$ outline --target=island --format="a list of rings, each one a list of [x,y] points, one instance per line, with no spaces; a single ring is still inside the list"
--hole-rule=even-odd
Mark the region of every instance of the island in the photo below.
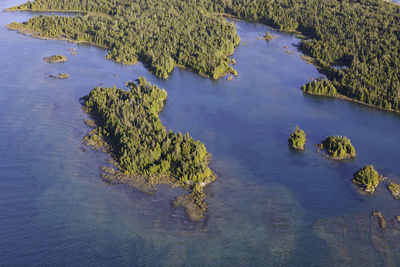
[[[294,131],[292,132],[291,133],[288,139],[289,147],[295,149],[300,150],[304,150],[304,148],[306,140],[306,135],[304,131],[297,126],[296,126]]]
[[[354,172],[352,182],[360,188],[365,191],[370,193],[374,193],[379,184],[384,178],[374,169],[373,165],[367,165],[355,173]]]
[[[67,58],[65,56],[59,55],[54,55],[52,56],[43,58],[43,60],[49,63],[56,63],[63,62],[67,61]]]
[[[94,128],[85,139],[86,144],[109,151],[113,158],[113,167],[103,167],[103,178],[112,183],[125,183],[145,192],[152,192],[157,184],[165,184],[182,187],[190,192],[186,195],[175,198],[174,204],[183,206],[191,220],[198,221],[204,218],[207,207],[204,188],[210,183],[216,179],[216,175],[209,169],[210,156],[202,142],[194,140],[189,134],[175,133],[171,130],[167,131],[160,121],[158,114],[163,108],[167,95],[166,91],[147,82],[145,78],[141,77],[134,82],[127,82],[128,91],[115,88],[106,88],[96,87],[86,96],[82,98],[84,109],[94,119],[86,123]]]
[[[388,191],[389,190],[393,197],[393,198],[397,200],[400,199],[400,185],[395,183],[392,181],[387,184]]]
[[[338,160],[353,158],[357,155],[355,149],[351,143],[350,139],[344,136],[329,136],[318,146],[321,149],[323,149],[327,152],[328,158]]]
[[[59,79],[67,79],[69,76],[69,74],[65,73],[60,73],[57,75],[49,75],[50,78]]]
[[[400,96],[397,91],[400,86],[400,41],[398,37],[400,16],[400,6],[384,0],[368,1],[313,0],[301,1],[291,1],[289,5],[284,1],[255,0],[250,2],[244,0],[230,1],[215,1],[143,0],[132,1],[128,0],[102,0],[82,1],[35,0],[9,9],[7,11],[22,10],[78,11],[87,13],[73,17],[41,16],[31,18],[25,23],[14,23],[13,28],[20,31],[29,30],[38,33],[44,38],[57,38],[75,41],[84,41],[103,46],[109,49],[107,57],[121,63],[130,64],[141,61],[157,76],[167,78],[175,66],[190,69],[202,75],[216,79],[224,76],[233,70],[228,58],[234,51],[240,40],[236,32],[234,24],[226,21],[225,16],[248,20],[266,24],[280,31],[296,33],[303,35],[298,46],[305,55],[313,58],[313,62],[326,78],[326,82],[310,82],[309,88],[304,92],[333,96],[392,111],[400,111]]]
[[[173,0],[169,1],[147,0],[131,1],[125,0],[111,1],[107,0],[79,1],[41,0],[30,2],[8,10],[63,10],[88,12],[74,17],[36,16],[30,19],[25,23],[13,23],[13,28],[22,32],[29,30],[31,35],[40,38],[65,39],[77,42],[87,42],[105,47],[109,50],[106,57],[124,64],[134,64],[140,61],[154,74],[160,78],[167,79],[175,67],[180,67],[192,70],[204,76],[216,79],[223,77],[230,73],[236,73],[231,65],[229,56],[233,54],[235,47],[239,45],[240,39],[236,32],[233,22],[228,22],[223,16],[208,12],[197,1],[187,1]]]
[[[268,32],[267,31],[263,38],[264,39],[267,41],[271,41],[275,38]]]

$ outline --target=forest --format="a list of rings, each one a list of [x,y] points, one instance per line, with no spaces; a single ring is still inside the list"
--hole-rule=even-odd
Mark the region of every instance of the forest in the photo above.
[[[400,6],[384,0],[276,0],[218,0],[209,8],[220,12],[263,23],[285,32],[299,32],[305,36],[299,45],[300,50],[307,55],[313,57],[321,72],[325,75],[340,94],[367,104],[387,109],[400,111]]]
[[[354,173],[353,177],[352,182],[357,185],[364,190],[368,192],[373,193],[379,184],[383,177],[374,169],[373,165],[367,165],[355,173]]]
[[[96,87],[86,96],[82,98],[85,109],[93,118],[97,127],[96,131],[99,135],[93,135],[94,139],[100,137],[111,147],[113,156],[120,166],[120,170],[126,175],[133,177],[140,175],[147,177],[150,182],[161,176],[167,176],[171,184],[178,185],[190,190],[196,205],[205,212],[203,186],[209,183],[216,177],[208,166],[210,157],[205,147],[200,141],[196,141],[188,134],[176,133],[166,130],[159,119],[158,114],[163,108],[167,95],[166,91],[148,82],[141,76],[136,82],[127,82],[128,91],[115,88],[104,88]]]
[[[309,94],[318,95],[331,96],[335,96],[337,95],[337,91],[335,87],[333,86],[331,82],[326,79],[317,79],[313,81],[308,83],[307,84],[302,86],[302,91]]]
[[[225,17],[213,15],[197,5],[196,1],[187,1],[173,0],[169,1],[147,0],[132,1],[128,0],[64,1],[45,1],[41,0],[28,3],[8,10],[76,10],[85,11],[90,13],[73,17],[43,16],[31,18],[28,22],[19,25],[40,33],[45,37],[66,38],[76,41],[86,41],[107,47],[109,51],[106,57],[124,64],[133,64],[140,61],[152,72],[159,77],[166,79],[176,66],[187,68],[193,70],[201,75],[216,79],[230,73],[235,73],[228,56],[232,54],[240,41],[233,24],[226,21]]]
[[[74,18],[44,17],[30,19],[24,26],[51,36],[62,35],[74,40],[85,40],[104,45],[110,49],[108,57],[122,63],[134,63],[138,60],[143,62],[157,76],[166,78],[176,65],[185,67],[212,78],[218,78],[231,71],[228,55],[232,53],[239,40],[232,23],[227,23],[220,13],[262,23],[287,32],[298,32],[305,36],[300,42],[299,47],[303,53],[314,58],[320,70],[329,79],[322,84],[327,88],[335,88],[337,93],[367,104],[387,109],[400,111],[400,6],[384,0],[221,0],[211,1],[203,0],[173,1],[137,0],[70,0],[36,0],[10,10],[75,10],[93,12],[86,15]],[[316,86],[320,89],[319,84],[314,82],[311,87]]]
[[[306,135],[304,131],[297,126],[296,126],[294,131],[292,132],[291,133],[288,139],[288,141],[289,147],[295,149],[300,150],[304,150],[304,148],[306,140]]]
[[[321,143],[320,147],[326,150],[327,153],[329,158],[334,159],[338,159],[338,160],[342,159],[351,158],[356,156],[356,152],[355,149],[351,143],[350,139],[344,136],[329,136]]]

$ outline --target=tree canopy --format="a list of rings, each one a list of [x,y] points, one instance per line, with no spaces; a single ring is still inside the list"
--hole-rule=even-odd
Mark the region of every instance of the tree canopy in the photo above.
[[[218,0],[212,5],[215,10],[242,18],[253,20],[272,26],[282,31],[299,32],[307,37],[300,42],[300,48],[305,54],[314,58],[316,63],[329,80],[322,83],[326,88],[335,87],[338,93],[364,103],[387,109],[400,110],[400,5],[384,0],[280,0]],[[312,86],[319,85],[313,82]]]
[[[176,133],[166,130],[159,119],[158,114],[162,109],[167,96],[166,91],[148,82],[142,76],[135,82],[127,82],[129,91],[115,88],[105,88],[95,87],[89,94],[83,98],[85,110],[92,116],[97,126],[96,133],[90,136],[92,143],[101,143],[100,137],[110,146],[114,157],[119,164],[121,170],[125,175],[133,177],[140,175],[147,177],[149,181],[156,180],[160,176],[168,177],[170,183],[181,186],[191,191],[191,200],[195,202],[196,210],[200,212],[200,218],[204,214],[206,207],[204,199],[203,187],[215,178],[213,173],[209,167],[209,160],[210,156],[202,142],[196,141],[188,134]]]
[[[175,66],[182,66],[212,78],[217,78],[234,70],[229,65],[228,55],[232,53],[239,40],[233,24],[228,22],[218,14],[226,14],[263,23],[274,27],[282,31],[301,32],[305,37],[300,43],[300,48],[305,54],[314,58],[321,71],[326,75],[327,79],[321,82],[312,82],[307,92],[333,95],[335,91],[340,94],[367,104],[387,109],[400,111],[400,6],[385,0],[242,0],[217,0],[213,1],[201,0],[69,0],[36,0],[10,10],[72,10],[92,12],[84,16],[69,18],[46,16],[32,18],[23,26],[42,33],[46,36],[64,36],[73,40],[85,40],[109,47],[108,57],[122,63],[134,63],[138,60],[142,61],[151,71],[160,77],[166,78]]]
[[[304,150],[305,143],[306,141],[306,135],[304,131],[297,126],[293,132],[292,131],[288,139],[289,147],[300,150]]]
[[[156,76],[167,79],[175,66],[181,66],[195,71],[202,75],[216,79],[230,72],[234,72],[228,56],[234,52],[234,47],[238,45],[240,41],[233,24],[228,22],[221,16],[216,16],[198,5],[196,1],[166,0],[122,0],[114,1],[104,0],[80,1],[38,0],[14,8],[20,10],[76,10],[90,12],[85,15],[79,15],[75,17],[44,16],[34,17],[19,26],[27,28],[40,33],[45,37],[57,38],[62,37],[77,41],[86,41],[107,47],[109,51],[106,57],[124,64],[133,64],[141,60]]]
[[[323,141],[322,142],[322,148],[324,148],[328,154],[329,157],[333,159],[344,159],[354,157],[356,156],[356,152],[355,149],[351,143],[350,139],[344,136],[329,136]]]
[[[355,173],[354,173],[353,177],[352,182],[360,187],[365,191],[373,193],[378,185],[379,185],[379,183],[382,178],[379,174],[374,168],[373,165],[367,165]]]

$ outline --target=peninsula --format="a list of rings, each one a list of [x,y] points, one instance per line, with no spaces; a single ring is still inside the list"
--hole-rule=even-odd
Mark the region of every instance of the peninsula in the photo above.
[[[322,82],[312,82],[306,92],[311,93],[326,94],[324,88],[328,88],[327,95],[343,98],[372,106],[394,111],[400,111],[400,49],[400,40],[398,36],[400,29],[400,5],[384,0],[344,1],[336,0],[280,1],[258,0],[217,1],[141,0],[101,0],[83,1],[36,0],[7,10],[30,10],[79,11],[87,14],[74,17],[40,16],[34,17],[14,28],[22,31],[26,29],[41,33],[40,37],[51,37],[90,42],[107,47],[109,51],[107,57],[125,64],[133,64],[138,61],[142,62],[157,76],[167,78],[175,66],[188,68],[202,75],[216,79],[234,71],[228,57],[239,43],[234,24],[226,21],[222,15],[264,23],[281,31],[301,33],[304,37],[300,42],[299,47],[304,54],[313,58],[315,63],[327,79]]]
[[[227,22],[225,18],[208,12],[195,1],[184,1],[176,0],[168,1],[146,0],[130,1],[126,0],[112,1],[105,0],[85,1],[72,1],[41,0],[26,3],[8,10],[54,10],[83,11],[88,13],[74,17],[40,16],[31,18],[25,23],[14,23],[12,28],[21,31],[32,30],[34,36],[41,38],[55,38],[89,42],[106,47],[109,51],[106,57],[124,64],[134,64],[140,60],[152,73],[166,80],[176,66],[190,69],[202,75],[215,79],[222,77],[230,73],[235,74],[228,56],[234,52],[234,47],[239,46],[240,39],[237,34],[233,23]]]

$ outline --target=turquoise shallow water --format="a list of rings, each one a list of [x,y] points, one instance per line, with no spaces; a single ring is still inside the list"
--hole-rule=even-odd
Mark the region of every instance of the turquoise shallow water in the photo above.
[[[237,22],[239,36],[249,44],[238,48],[233,56],[236,60],[239,77],[232,81],[206,79],[188,71],[176,69],[167,81],[157,79],[141,65],[124,66],[105,59],[106,50],[62,41],[37,40],[8,30],[3,26],[13,21],[24,21],[36,13],[22,12],[0,13],[0,159],[0,265],[10,266],[39,265],[125,265],[172,266],[223,265],[227,266],[288,265],[332,265],[341,261],[313,226],[315,222],[334,216],[368,215],[373,210],[381,210],[389,217],[400,213],[400,207],[382,185],[373,196],[361,195],[350,182],[352,173],[365,164],[372,163],[387,176],[396,180],[400,174],[399,159],[400,116],[340,100],[306,96],[299,89],[303,83],[319,76],[315,68],[302,60],[295,46],[299,41],[292,35],[276,33],[280,38],[268,43],[255,38],[270,29],[263,25]],[[98,84],[123,87],[126,81],[135,79],[141,75],[168,91],[168,99],[161,118],[166,127],[177,131],[188,132],[194,137],[203,141],[212,155],[212,168],[220,178],[207,189],[209,209],[206,220],[200,223],[189,223],[183,210],[171,208],[170,200],[181,190],[160,187],[156,194],[149,196],[125,186],[110,186],[101,181],[99,167],[106,163],[107,155],[82,149],[82,138],[88,130],[83,121],[88,118],[81,109],[79,99]],[[317,154],[313,145],[332,133],[350,137],[358,153],[356,160],[341,162],[331,161]],[[287,148],[287,135],[297,124],[309,134],[305,152],[295,152]],[[365,254],[375,250],[372,243],[349,239],[344,239],[360,249],[353,256],[355,262],[373,265],[381,263],[379,255],[365,263]],[[61,53],[69,57],[67,62],[54,65],[43,62],[42,57]],[[60,72],[70,73],[70,79],[56,80],[47,77]],[[0,3],[0,9],[17,3],[8,0]],[[68,48],[77,48],[78,55],[69,55]],[[286,54],[284,46],[288,46],[292,54]]]

